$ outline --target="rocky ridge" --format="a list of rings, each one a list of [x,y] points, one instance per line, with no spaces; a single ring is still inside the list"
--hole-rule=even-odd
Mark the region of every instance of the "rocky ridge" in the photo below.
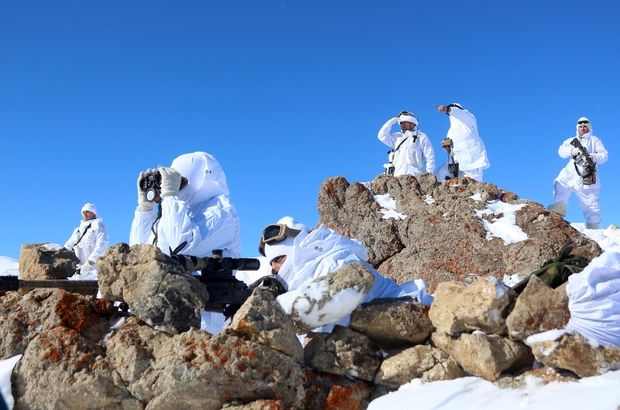
[[[16,409],[90,408],[105,409],[274,409],[365,408],[370,401],[417,377],[427,382],[475,375],[507,388],[520,388],[527,373],[551,380],[573,380],[620,368],[620,348],[594,346],[578,334],[565,333],[527,346],[527,337],[552,329],[563,329],[570,316],[566,295],[532,277],[520,296],[497,279],[499,275],[533,271],[540,266],[518,254],[523,252],[544,261],[567,246],[589,258],[600,253],[600,248],[539,204],[524,200],[496,187],[466,179],[439,184],[430,176],[392,178],[379,176],[370,185],[374,193],[363,184],[350,184],[340,177],[325,181],[318,196],[321,221],[364,242],[374,265],[399,280],[421,277],[433,284],[435,299],[430,308],[408,298],[376,300],[352,312],[350,328],[337,326],[332,333],[309,333],[302,347],[296,335],[296,324],[277,304],[271,292],[257,288],[221,334],[213,335],[197,329],[195,312],[204,302],[204,287],[176,265],[175,261],[148,245],[128,246],[124,244],[112,245],[98,263],[100,291],[106,300],[56,289],[37,289],[26,292],[7,292],[0,304],[0,358],[22,355],[11,376]],[[488,239],[482,222],[472,209],[483,211],[486,202],[497,200],[526,205],[517,212],[517,224],[531,238],[512,249],[498,238]],[[397,210],[408,217],[402,220],[384,219],[373,197],[378,191],[397,199]],[[432,251],[451,234],[463,240],[458,251],[437,253],[443,264],[432,263]],[[114,302],[127,302],[133,314],[129,317],[116,309]],[[494,260],[493,269],[482,264]],[[552,234],[554,225],[562,232]],[[430,266],[442,266],[435,273]]]

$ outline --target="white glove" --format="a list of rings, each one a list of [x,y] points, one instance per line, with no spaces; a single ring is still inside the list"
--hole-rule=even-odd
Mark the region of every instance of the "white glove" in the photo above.
[[[162,178],[161,189],[161,197],[175,196],[179,194],[182,178],[180,172],[173,168],[169,168],[161,166],[159,166],[159,170],[161,174]]]
[[[144,212],[153,211],[155,204],[155,202],[149,202],[146,197],[146,192],[142,191],[140,187],[140,183],[143,179],[149,175],[158,172],[154,169],[148,169],[147,171],[141,172],[137,181],[138,199],[138,204],[137,211]]]
[[[80,276],[87,276],[92,266],[89,261],[86,261],[80,268],[80,273],[79,271]]]
[[[571,154],[573,157],[577,156],[581,154],[581,150],[577,149],[579,148],[574,147],[573,149],[572,147]]]
[[[392,124],[393,125],[397,123],[398,122],[398,118],[396,117],[393,118],[388,121],[388,122]]]

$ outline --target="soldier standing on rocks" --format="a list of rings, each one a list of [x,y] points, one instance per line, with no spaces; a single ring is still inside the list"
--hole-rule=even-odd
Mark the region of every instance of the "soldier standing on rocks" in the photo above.
[[[426,172],[433,173],[435,168],[435,159],[434,150],[429,138],[424,133],[419,131],[418,126],[418,120],[415,115],[407,111],[402,111],[398,116],[387,121],[380,130],[378,134],[378,139],[392,149],[389,153],[389,163],[384,165],[387,175],[400,176],[400,175],[409,174],[416,176],[423,171],[423,165],[426,164]],[[390,133],[392,126],[398,122],[400,126],[401,132]]]
[[[315,331],[330,331],[335,324],[349,325],[349,315],[360,303],[364,303],[376,298],[408,296],[415,296],[423,304],[430,305],[433,297],[426,293],[426,286],[422,280],[409,281],[399,286],[393,281],[381,275],[365,261],[366,251],[362,243],[356,240],[345,237],[323,226],[313,230],[289,217],[284,217],[275,224],[268,225],[263,231],[259,245],[259,252],[266,257],[272,268],[272,272],[288,291],[276,298],[288,314],[298,306],[302,306],[301,311],[309,311],[308,306],[316,306],[314,315],[320,319],[312,323],[316,325]],[[333,295],[338,292],[330,292],[330,284],[335,282],[323,281],[319,279],[333,273],[339,273],[338,269],[355,262],[362,264],[372,283],[372,288],[363,295],[359,294],[360,283],[350,283],[350,292],[341,292],[337,298],[337,310],[326,306],[325,295]],[[300,321],[310,322],[302,317]]]
[[[596,165],[605,163],[608,158],[608,152],[603,145],[600,139],[592,134],[592,126],[587,117],[580,117],[576,125],[577,136],[566,139],[559,148],[558,153],[561,158],[571,158],[555,180],[553,194],[555,203],[549,206],[548,210],[555,212],[564,217],[571,193],[575,193],[584,216],[586,220],[588,229],[598,229],[598,225],[601,221],[599,196],[600,190],[600,181],[596,171]],[[575,140],[579,141],[580,146],[584,148],[594,164],[590,169],[586,168],[588,161],[579,148],[571,144]]]
[[[479,182],[483,182],[483,170],[490,167],[485,146],[481,138],[478,134],[477,121],[474,115],[457,103],[435,106],[440,113],[445,113],[449,116],[450,122],[450,127],[448,131],[447,136],[441,143],[443,149],[447,151],[458,165],[458,177],[470,177]],[[443,182],[456,176],[450,172],[449,166],[452,162],[450,160],[439,167],[436,176],[439,182]]]
[[[97,209],[95,205],[91,203],[87,203],[83,207],[81,211],[83,218],[79,225],[73,232],[71,236],[64,245],[64,247],[75,252],[80,261],[80,265],[78,265],[78,272],[80,277],[84,277],[90,274],[96,275],[96,260],[105,253],[109,242],[109,237],[107,228],[103,223],[101,217],[97,216]]]

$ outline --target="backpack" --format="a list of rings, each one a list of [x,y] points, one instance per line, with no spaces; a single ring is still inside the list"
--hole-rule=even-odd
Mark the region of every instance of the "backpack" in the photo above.
[[[520,294],[526,286],[532,275],[536,275],[545,283],[552,288],[556,288],[568,281],[569,276],[575,273],[581,272],[589,263],[588,259],[584,257],[576,255],[565,255],[563,254],[548,261],[539,269],[532,273],[511,288]]]

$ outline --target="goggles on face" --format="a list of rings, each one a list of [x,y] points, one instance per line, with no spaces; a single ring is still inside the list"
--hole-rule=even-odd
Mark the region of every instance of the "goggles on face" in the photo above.
[[[265,251],[265,244],[275,244],[283,241],[288,237],[295,237],[302,231],[295,229],[290,228],[285,224],[271,224],[264,228],[260,241],[258,249],[261,255],[266,256]]]
[[[578,121],[578,124],[581,125],[586,125],[590,123],[589,121]]]

